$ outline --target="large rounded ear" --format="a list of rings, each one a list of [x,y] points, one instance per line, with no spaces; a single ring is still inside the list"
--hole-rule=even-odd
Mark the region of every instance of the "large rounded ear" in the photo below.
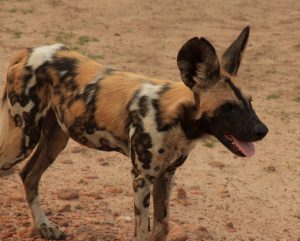
[[[235,40],[225,52],[222,57],[221,66],[222,66],[222,70],[231,75],[236,75],[238,71],[241,61],[243,55],[243,51],[245,50],[247,44],[248,36],[249,38],[250,27],[248,26],[243,29],[243,30],[236,40]]]
[[[180,50],[177,57],[177,64],[180,71],[183,82],[189,87],[192,88],[196,86],[200,88],[209,88],[217,82],[220,77],[220,67],[217,55],[213,46],[204,38],[194,37],[185,43]]]

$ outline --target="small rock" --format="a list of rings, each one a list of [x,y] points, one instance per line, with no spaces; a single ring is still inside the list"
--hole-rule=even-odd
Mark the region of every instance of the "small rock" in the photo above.
[[[105,166],[109,166],[109,163],[107,162],[103,162],[101,163],[100,164],[100,165]]]
[[[77,183],[80,184],[87,185],[88,183],[86,180],[80,179],[81,180]]]
[[[68,222],[64,222],[60,225],[63,227],[69,227],[69,223]]]
[[[74,164],[74,162],[73,161],[69,159],[66,159],[61,162],[64,164]]]
[[[171,222],[170,225],[170,231],[167,237],[167,241],[186,241],[188,238],[187,234],[184,231],[178,224]]]
[[[190,233],[193,233],[197,231],[199,227],[199,225],[195,224],[184,224],[184,229]]]
[[[295,217],[299,219],[300,219],[300,211],[299,211],[295,213],[294,216]]]
[[[93,235],[89,237],[88,240],[89,241],[99,241],[98,236],[99,235]]]
[[[30,228],[22,229],[18,231],[17,230],[17,234],[21,239],[22,240],[23,240],[27,238],[31,238],[33,234],[34,229],[32,227]]]
[[[129,216],[120,216],[116,219],[119,221],[131,222],[132,220],[133,219]]]
[[[96,193],[94,197],[96,199],[94,200],[99,200],[104,199],[103,196],[103,194],[101,193]]]
[[[22,226],[27,227],[33,226],[32,225],[32,223],[28,221],[23,221],[22,224]]]
[[[219,192],[220,196],[223,198],[230,197],[230,195],[229,191],[225,189],[221,189]]]
[[[273,172],[277,171],[276,170],[275,166],[269,165],[271,166],[266,167],[265,170],[265,171],[269,173]]]
[[[115,187],[109,187],[105,190],[108,192],[112,194],[119,194],[123,193],[123,190],[121,188]]]
[[[20,202],[24,202],[25,200],[23,192],[14,192],[10,194],[10,200]]]
[[[75,209],[80,210],[84,210],[85,208],[84,207],[80,205],[76,205],[75,208]]]
[[[9,232],[7,233],[1,234],[0,236],[0,240],[5,240],[9,238],[12,238],[15,233],[16,232]]]
[[[98,176],[94,175],[93,176],[91,175],[92,176],[87,176],[84,178],[89,179],[98,179]]]
[[[59,211],[62,212],[67,212],[71,211],[71,205],[69,204],[64,205]]]
[[[216,168],[223,169],[225,166],[226,165],[221,162],[217,161],[212,161],[207,164],[210,166]]]
[[[62,190],[58,191],[57,195],[58,199],[65,200],[74,200],[79,198],[79,191],[75,189],[64,189],[66,190]]]
[[[197,229],[197,234],[198,238],[201,238],[201,240],[213,240],[213,237],[208,231],[205,227],[199,227],[198,231]]]
[[[229,228],[234,228],[234,226],[232,222],[228,222],[227,224],[226,222],[226,227]]]
[[[100,164],[106,161],[105,160],[105,159],[101,157],[102,158],[98,158],[97,160]]]
[[[45,215],[48,216],[52,216],[53,215],[53,211],[51,209],[47,209],[46,211],[45,209]]]
[[[182,200],[183,200],[187,199],[187,195],[186,191],[182,188],[178,188],[177,193],[177,199]]]
[[[227,222],[225,226],[226,228],[229,232],[236,232],[236,228],[234,226],[232,222],[228,222],[228,224]]]
[[[84,149],[84,147],[80,146],[76,146],[72,148],[71,152],[74,153],[79,153],[83,151]]]
[[[199,195],[203,195],[203,192],[202,191],[198,191],[194,190],[189,192],[192,194]]]

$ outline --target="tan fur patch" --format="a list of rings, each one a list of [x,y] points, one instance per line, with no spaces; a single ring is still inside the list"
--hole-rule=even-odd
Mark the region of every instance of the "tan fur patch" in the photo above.
[[[228,101],[234,101],[240,104],[240,100],[238,99],[233,91],[224,80],[220,80],[220,81],[216,83],[213,87],[208,89],[204,91],[200,91],[200,106],[198,114],[197,112],[195,118],[197,119],[201,117],[204,112],[207,113],[208,116],[212,116],[214,110],[216,109],[225,102]]]
[[[13,162],[14,162],[17,156],[21,149],[21,143],[23,132],[22,128],[16,127],[10,113],[7,103],[5,103],[2,107],[1,109],[0,122],[1,123],[0,128],[0,167],[5,164],[9,165]]]
[[[7,77],[7,89],[9,92],[13,90],[14,91],[18,94],[20,94],[23,90],[23,80],[24,75],[26,72],[24,67],[26,64],[29,56],[27,50],[20,50],[11,60],[8,68]]]
[[[135,93],[140,87],[145,80],[141,81],[141,79],[136,79],[134,75],[132,76],[128,73],[122,73],[117,72],[100,81],[100,91],[97,102],[97,107],[95,115],[96,121],[98,123],[103,123],[108,131],[115,134],[115,135],[124,139],[128,138],[125,126],[126,126],[126,123],[128,112],[127,106],[132,99]]]
[[[72,125],[73,121],[77,118],[75,117],[83,116],[86,111],[86,106],[83,100],[78,100],[67,109],[63,110],[64,114],[64,123],[68,126]]]
[[[159,101],[160,106],[161,110],[161,118],[163,122],[169,123],[174,119],[180,115],[180,110],[181,112],[180,106],[183,104],[192,104],[194,103],[194,99],[193,92],[181,82],[172,82],[171,89],[162,95]]]

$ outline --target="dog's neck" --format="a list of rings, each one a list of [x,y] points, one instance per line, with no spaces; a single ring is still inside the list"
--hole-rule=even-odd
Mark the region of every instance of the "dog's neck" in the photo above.
[[[176,82],[171,84],[169,90],[164,93],[160,98],[160,110],[161,118],[162,122],[167,124],[172,125],[172,123],[179,123],[188,139],[195,139],[201,137],[207,131],[205,130],[206,126],[203,119],[195,120],[195,114],[199,105],[196,103],[197,99],[191,89],[188,88],[184,83],[180,82]]]

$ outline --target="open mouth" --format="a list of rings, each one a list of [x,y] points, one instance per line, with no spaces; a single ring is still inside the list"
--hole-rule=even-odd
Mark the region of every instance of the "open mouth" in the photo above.
[[[227,134],[225,134],[222,139],[221,142],[231,151],[235,154],[242,157],[250,157],[254,155],[255,153],[255,147],[253,143],[251,142],[246,142],[239,140],[231,135]]]

